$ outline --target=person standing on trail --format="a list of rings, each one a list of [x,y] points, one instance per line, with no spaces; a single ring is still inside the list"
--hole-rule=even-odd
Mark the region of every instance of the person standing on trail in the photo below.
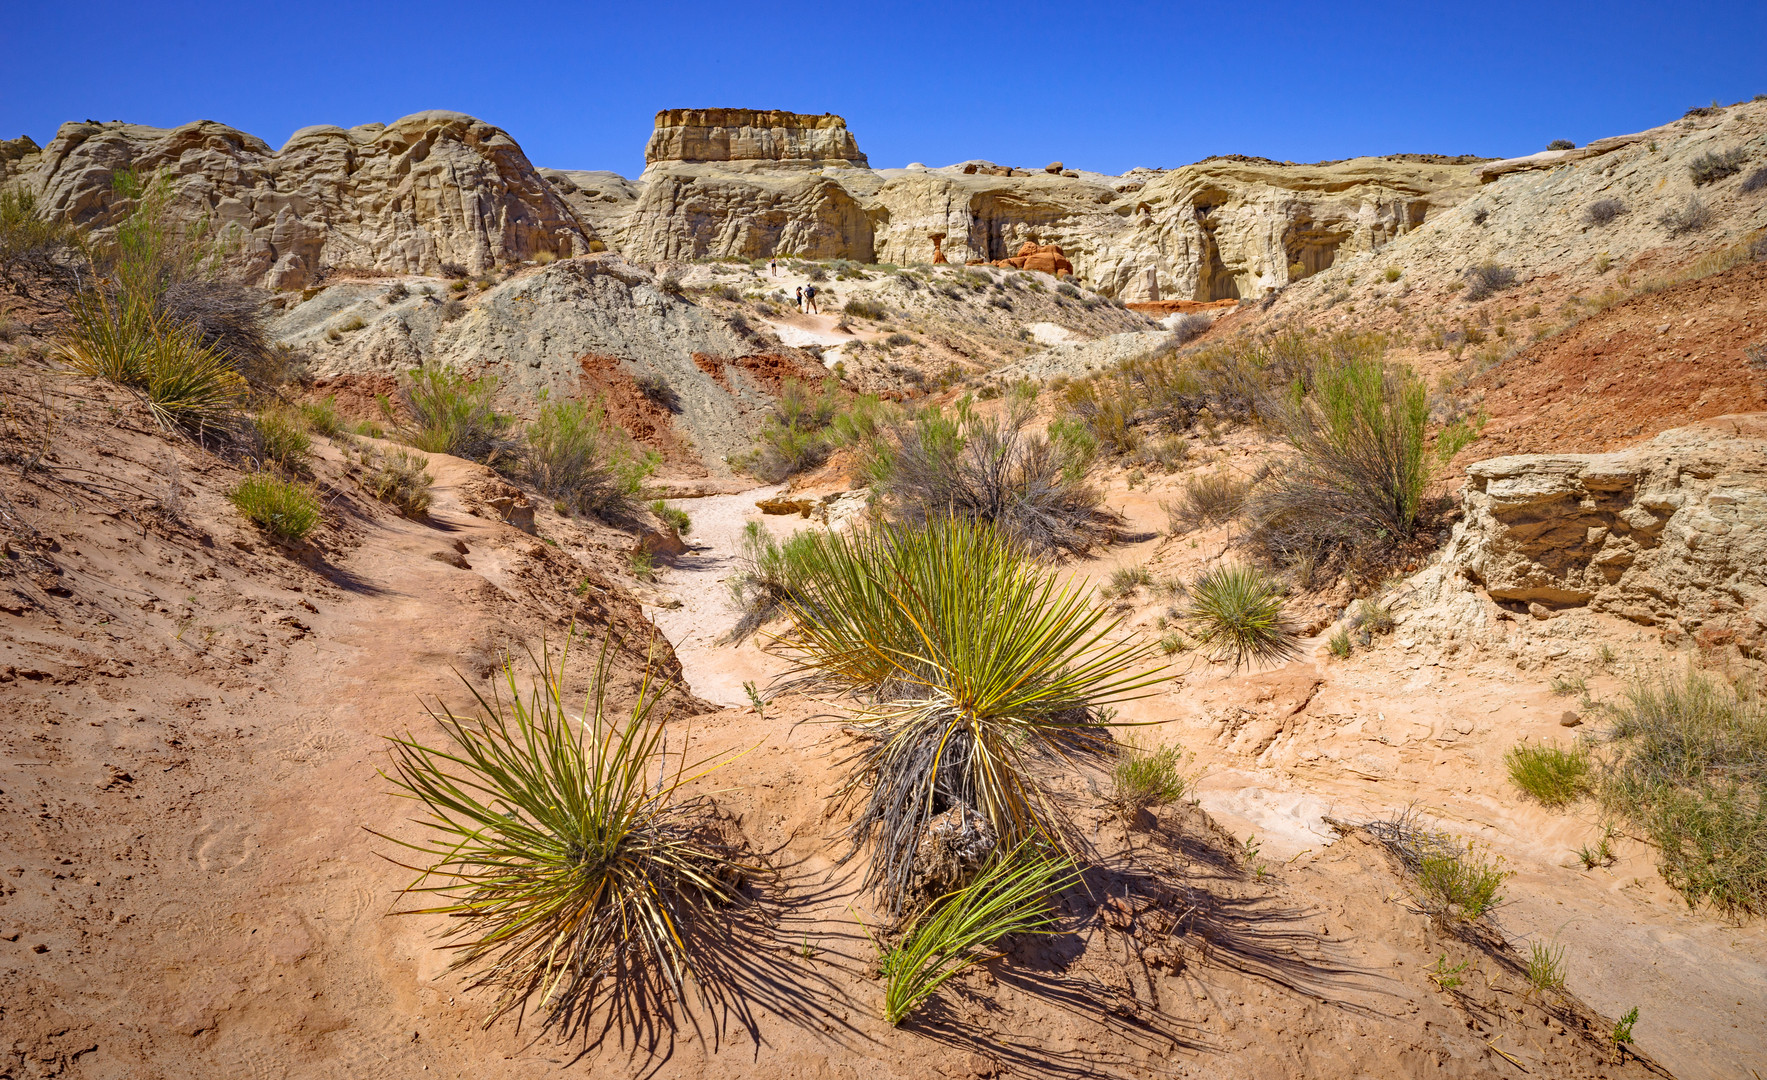
[[[803,286],[798,286],[796,290],[796,302],[801,314],[806,312],[806,304]]]
[[[816,296],[817,290],[813,284],[805,287],[804,293],[807,313],[814,314],[819,313],[816,306]]]
[[[771,276],[776,277],[778,276],[778,266],[777,259],[775,258],[770,260],[769,264],[769,268]]]

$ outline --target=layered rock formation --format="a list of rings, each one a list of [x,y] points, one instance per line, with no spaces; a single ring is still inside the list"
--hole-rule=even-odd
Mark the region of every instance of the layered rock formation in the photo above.
[[[807,168],[846,167],[868,168],[868,163],[842,117],[830,114],[809,115],[773,110],[727,109],[672,109],[657,112],[653,133],[646,147],[646,170],[659,165],[706,163]]]
[[[1635,447],[1606,454],[1508,456],[1472,464],[1464,496],[1465,514],[1442,558],[1443,569],[1483,588],[1496,601],[1528,606],[1535,615],[1546,618],[1564,608],[1583,607],[1692,635],[1708,645],[1733,644],[1758,658],[1767,644],[1767,414],[1743,414],[1669,431]]]
[[[272,288],[303,288],[333,268],[355,268],[398,273],[438,273],[446,263],[476,272],[502,262],[590,253],[601,245],[504,131],[462,114],[425,111],[386,125],[308,127],[296,132],[280,150],[226,126],[204,120],[167,130],[120,123],[69,123],[38,153],[26,155],[14,164],[41,193],[43,206],[64,219],[102,232],[128,209],[112,185],[117,172],[128,168],[144,176],[164,170],[176,178],[176,208],[234,237],[248,276]]]

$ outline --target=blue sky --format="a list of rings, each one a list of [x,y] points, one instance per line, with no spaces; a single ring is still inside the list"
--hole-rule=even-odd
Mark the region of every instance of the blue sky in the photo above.
[[[1665,123],[1693,105],[1742,100],[1767,91],[1767,3],[1455,3],[1157,4],[1132,2],[655,4],[452,3],[47,3],[15,0],[0,28],[0,138],[25,133],[45,143],[62,121],[92,118],[169,126],[200,118],[225,122],[278,145],[302,125],[383,122],[430,107],[468,112],[509,130],[538,165],[637,172],[655,111],[667,107],[739,106],[843,114],[874,165],[943,164],[975,157],[1032,168],[1058,158],[1070,166],[1116,172],[1138,165],[1174,167],[1219,152],[1304,161],[1403,151],[1505,156],[1533,152],[1557,137],[1581,142]]]

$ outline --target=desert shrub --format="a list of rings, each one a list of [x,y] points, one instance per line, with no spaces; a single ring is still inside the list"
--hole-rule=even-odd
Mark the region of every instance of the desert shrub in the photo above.
[[[1389,606],[1382,605],[1373,599],[1365,598],[1359,601],[1355,611],[1350,620],[1350,628],[1364,632],[1364,636],[1379,634],[1383,635],[1392,633],[1396,626],[1396,620]]]
[[[1348,631],[1342,627],[1338,627],[1328,639],[1328,650],[1332,656],[1342,659],[1347,658],[1352,654],[1353,644]]]
[[[1739,146],[1720,152],[1708,151],[1693,159],[1688,166],[1690,176],[1696,186],[1704,186],[1726,178],[1739,172],[1747,158],[1747,151]]]
[[[1579,750],[1525,743],[1518,743],[1506,752],[1504,760],[1511,783],[1544,805],[1555,807],[1566,806],[1590,790],[1590,764],[1586,754]]]
[[[802,595],[801,581],[806,553],[815,544],[810,532],[795,533],[783,543],[775,540],[759,522],[749,522],[744,529],[740,551],[734,560],[735,572],[728,580],[732,598],[741,614],[727,638],[729,642],[738,644],[777,616],[784,614],[786,600]]]
[[[1115,596],[1128,597],[1140,588],[1151,586],[1153,582],[1152,576],[1145,564],[1135,564],[1117,568],[1112,574],[1109,584],[1102,592],[1106,597]]]
[[[809,281],[816,282],[826,281],[828,276],[827,270],[823,267],[819,265],[812,265],[807,272],[806,276]]]
[[[264,293],[221,278],[170,282],[159,296],[158,309],[171,322],[191,328],[201,343],[219,354],[255,388],[273,389],[284,381],[286,364],[271,343],[264,323]]]
[[[1236,669],[1249,662],[1273,663],[1298,654],[1298,634],[1283,615],[1283,598],[1279,582],[1255,567],[1243,564],[1224,564],[1202,573],[1190,587],[1191,602],[1184,615],[1193,637],[1218,661],[1232,660]]]
[[[566,503],[572,509],[615,521],[635,514],[642,484],[660,460],[656,453],[637,450],[626,433],[608,421],[600,402],[561,401],[543,403],[536,420],[525,429],[522,448],[516,454],[515,470],[544,495]]]
[[[1510,874],[1501,868],[1501,860],[1483,856],[1469,845],[1464,849],[1453,848],[1422,856],[1415,872],[1419,888],[1429,906],[1446,915],[1469,920],[1483,916],[1502,902],[1501,887]]]
[[[1037,565],[1010,536],[982,522],[944,518],[917,528],[890,525],[848,533],[806,533],[795,595],[784,600],[795,626],[783,642],[800,665],[828,687],[870,695],[875,703],[855,729],[859,737],[843,792],[861,802],[850,833],[856,848],[872,848],[867,881],[895,911],[908,896],[920,835],[934,816],[966,805],[987,820],[998,843],[1010,850],[1030,841],[1072,851],[1078,838],[1051,790],[1052,770],[1077,756],[1100,756],[1110,749],[1101,707],[1134,697],[1165,678],[1161,670],[1142,671],[1152,646],[1112,639],[1119,624],[1059,572]]]
[[[691,531],[691,517],[686,511],[670,506],[665,500],[657,499],[649,503],[649,509],[660,521],[672,528],[680,535],[685,536]]]
[[[1739,186],[1739,193],[1753,193],[1767,188],[1767,166],[1753,170]]]
[[[1466,271],[1463,276],[1467,284],[1465,299],[1471,302],[1481,301],[1498,292],[1514,287],[1517,283],[1517,275],[1513,269],[1489,261]]]
[[[1206,333],[1213,325],[1213,319],[1199,313],[1191,313],[1180,318],[1173,324],[1170,341],[1174,347],[1180,347],[1187,344]]]
[[[738,302],[742,299],[740,291],[732,285],[727,283],[714,286],[708,289],[708,294],[729,302]]]
[[[1564,947],[1555,943],[1543,942],[1533,942],[1525,971],[1527,980],[1534,991],[1542,993],[1562,993],[1565,988]]]
[[[1049,897],[1078,881],[1079,874],[1070,861],[1024,848],[994,858],[967,886],[942,898],[919,915],[906,927],[898,944],[883,953],[880,966],[886,979],[884,1019],[892,1025],[899,1024],[936,992],[943,983],[968,968],[997,955],[996,945],[1010,934],[1047,933],[1058,922]]]
[[[410,294],[409,287],[403,282],[395,282],[384,295],[383,299],[390,305],[396,304],[407,298]]]
[[[263,410],[253,421],[260,458],[292,471],[300,467],[311,449],[311,440],[305,419],[299,411],[278,406]]]
[[[663,375],[653,372],[645,372],[635,377],[634,384],[643,396],[654,403],[673,412],[678,412],[680,408],[679,395]]]
[[[1711,221],[1713,216],[1711,210],[1695,195],[1689,195],[1687,201],[1681,205],[1668,208],[1658,217],[1657,223],[1672,236],[1703,230]]]
[[[394,449],[389,452],[376,455],[373,470],[366,482],[366,487],[377,499],[394,505],[408,518],[422,518],[431,506],[433,477],[426,471],[429,463],[428,457],[401,449]]]
[[[1426,386],[1407,369],[1389,366],[1376,357],[1365,357],[1328,365],[1316,372],[1311,395],[1291,394],[1285,403],[1273,403],[1267,410],[1295,456],[1247,501],[1253,543],[1282,563],[1309,554],[1322,563],[1335,555],[1347,564],[1388,554],[1409,544],[1417,535],[1424,513],[1424,494],[1430,471],[1424,436],[1429,414]]]
[[[856,297],[847,301],[842,308],[843,314],[874,321],[879,321],[888,317],[888,311],[881,303],[862,297]]]
[[[321,519],[320,505],[313,493],[305,487],[264,472],[248,474],[229,494],[228,498],[243,515],[280,541],[290,542],[302,540],[316,528]]]
[[[1604,804],[1640,825],[1659,848],[1659,866],[1666,880],[1693,904],[1706,900],[1727,913],[1767,912],[1767,706],[1757,697],[1744,695],[1709,674],[1691,670],[1681,677],[1633,685],[1613,715],[1609,758],[1601,765],[1599,787]]]
[[[1149,751],[1131,741],[1121,747],[1111,774],[1111,788],[1107,803],[1124,822],[1133,822],[1142,811],[1176,802],[1190,789],[1190,779],[1182,772],[1187,760],[1178,746],[1167,746]]]
[[[337,409],[335,395],[329,395],[321,400],[304,402],[299,405],[299,414],[309,430],[316,434],[328,437],[333,436],[343,429],[344,422]]]
[[[1589,204],[1584,213],[1584,221],[1591,226],[1606,226],[1625,213],[1627,208],[1621,200],[1614,198],[1603,198]]]
[[[1474,210],[1471,215],[1472,222],[1476,225],[1483,225],[1489,218],[1489,208],[1481,207]]]
[[[1087,551],[1102,533],[1101,495],[1083,479],[1087,460],[1083,449],[1062,440],[1025,432],[1032,412],[1022,400],[1015,398],[1002,418],[979,417],[964,399],[948,412],[935,406],[912,416],[900,415],[888,418],[868,446],[864,469],[892,519],[917,526],[952,516],[988,523],[1033,551],[1048,555]]]
[[[401,397],[411,420],[401,435],[402,441],[426,453],[448,454],[481,462],[489,462],[510,448],[505,433],[513,419],[496,411],[493,404],[498,384],[495,378],[473,379],[465,375],[439,368],[413,370],[410,381],[401,388]]]
[[[896,348],[908,346],[914,344],[914,340],[910,335],[900,332],[896,332],[889,335],[884,339],[883,344],[887,347]]]
[[[1222,524],[1236,517],[1245,503],[1250,487],[1249,483],[1222,469],[1192,476],[1186,479],[1182,494],[1176,500],[1165,505],[1168,518],[1168,530],[1173,535],[1178,535],[1206,525]]]
[[[770,414],[757,436],[756,448],[740,462],[753,475],[770,483],[776,483],[796,474],[819,466],[826,460],[832,445],[830,428],[840,414],[841,398],[838,380],[825,379],[818,391],[795,379],[786,380]]]
[[[611,1014],[628,1017],[650,1014],[681,999],[696,973],[713,921],[727,919],[746,868],[719,838],[708,796],[684,796],[682,785],[718,765],[669,758],[657,705],[661,680],[644,679],[630,708],[614,711],[606,697],[611,678],[606,648],[573,728],[564,696],[564,660],[537,659],[531,686],[522,687],[507,661],[502,668],[508,694],[475,694],[478,712],[461,717],[440,704],[431,714],[442,730],[442,746],[427,746],[409,735],[392,739],[394,794],[413,801],[420,837],[386,837],[414,854],[418,876],[402,895],[433,898],[412,914],[447,916],[454,967],[472,972],[470,985],[495,990],[492,1019],[536,1004],[549,1025],[582,1022],[602,988],[623,1002]]]
[[[1545,148],[1550,151],[1555,151],[1575,149],[1576,145],[1573,141],[1562,139],[1554,139]]]
[[[28,285],[23,273],[59,277],[62,261],[79,252],[79,236],[71,226],[43,217],[35,193],[24,187],[0,188],[0,279],[18,295],[29,296]]]
[[[1382,276],[1384,281],[1391,283],[1398,281],[1403,273],[1402,267],[1394,266],[1390,266],[1385,269]]]

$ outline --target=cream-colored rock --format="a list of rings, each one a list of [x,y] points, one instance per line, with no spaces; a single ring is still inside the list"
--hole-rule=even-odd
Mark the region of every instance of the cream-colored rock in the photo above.
[[[671,109],[657,112],[653,133],[646,148],[646,170],[659,164],[732,163],[813,168],[825,166],[867,168],[868,163],[842,118],[833,114],[809,115],[776,110],[725,109]]]
[[[40,193],[46,210],[101,233],[117,222],[129,204],[114,193],[112,179],[125,168],[146,176],[165,170],[176,179],[174,208],[189,219],[203,218],[235,236],[249,276],[275,289],[304,287],[333,269],[358,268],[397,273],[438,273],[446,262],[477,272],[502,262],[590,253],[596,240],[504,131],[471,117],[451,112],[422,112],[385,125],[307,127],[296,132],[280,150],[223,125],[203,120],[168,130],[121,123],[68,123],[29,165],[28,180]]]
[[[1507,456],[1472,464],[1463,497],[1465,513],[1443,555],[1438,585],[1445,588],[1456,575],[1482,588],[1492,599],[1540,613],[1577,606],[1617,614],[1639,623],[1692,633],[1708,644],[1732,643],[1757,658],[1767,643],[1767,414],[1744,414],[1669,431],[1635,447],[1604,454]]]

